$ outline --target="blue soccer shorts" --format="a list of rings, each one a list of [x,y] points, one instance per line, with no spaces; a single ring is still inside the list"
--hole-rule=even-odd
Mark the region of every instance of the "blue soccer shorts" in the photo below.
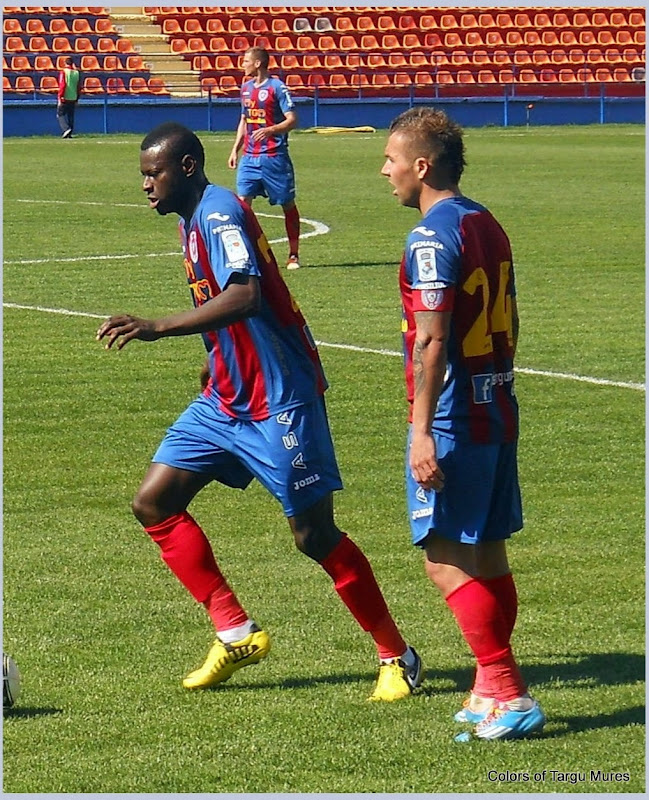
[[[203,474],[230,487],[245,489],[255,477],[280,502],[287,517],[302,513],[332,491],[342,489],[342,483],[336,460],[323,398],[275,415],[263,421],[245,421],[234,419],[221,411],[213,400],[199,395],[168,430],[152,461]]]
[[[267,197],[271,205],[286,205],[295,199],[296,190],[293,165],[289,156],[285,154],[272,156],[256,156],[244,155],[240,160],[237,173],[237,194],[241,197],[248,197],[253,198],[259,196]]]
[[[406,452],[406,482],[407,504],[413,544],[421,546],[429,533],[465,544],[476,544],[487,541],[505,540],[523,527],[521,496],[518,479],[516,442],[490,445],[469,443],[434,434],[438,462],[445,476],[444,489],[440,492],[423,489],[412,476],[409,464],[409,457],[412,429],[409,429]]]

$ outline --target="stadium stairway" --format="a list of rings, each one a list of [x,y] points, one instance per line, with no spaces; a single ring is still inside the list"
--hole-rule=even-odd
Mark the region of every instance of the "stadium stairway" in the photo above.
[[[118,33],[131,41],[135,50],[141,55],[152,75],[163,80],[170,94],[176,97],[201,97],[201,88],[199,76],[193,71],[190,63],[171,51],[168,39],[162,32],[162,27],[154,22],[149,16],[143,13],[142,7],[125,7],[115,6],[110,11],[110,17]]]

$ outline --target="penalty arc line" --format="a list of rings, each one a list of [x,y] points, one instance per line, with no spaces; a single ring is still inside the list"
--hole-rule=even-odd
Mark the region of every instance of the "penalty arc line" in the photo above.
[[[540,370],[522,367],[516,367],[514,371],[521,374],[582,382],[594,385],[610,386],[645,392],[647,387],[639,383],[608,380],[568,373]],[[26,305],[8,302],[3,302],[3,307],[21,310],[28,310],[40,312],[97,319],[105,319],[110,315],[103,315],[99,314],[38,306]],[[316,340],[316,345],[320,347],[393,357],[403,357],[402,352],[385,349],[378,349],[338,343],[333,343]]]

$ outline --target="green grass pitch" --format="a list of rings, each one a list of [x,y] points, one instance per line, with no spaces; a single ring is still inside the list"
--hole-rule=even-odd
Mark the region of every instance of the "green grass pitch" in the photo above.
[[[644,758],[644,127],[612,126],[467,130],[464,192],[491,207],[513,240],[521,321],[517,386],[523,416],[520,462],[526,525],[509,546],[521,602],[513,649],[549,720],[543,736],[520,742],[455,744],[453,719],[471,679],[471,658],[446,607],[424,576],[420,555],[410,544],[401,482],[406,419],[402,369],[397,271],[405,236],[418,214],[399,206],[381,175],[385,132],[328,136],[298,132],[291,137],[301,217],[328,225],[329,232],[303,240],[303,270],[284,274],[318,341],[330,384],[328,407],[346,489],[336,497],[338,522],[367,553],[397,621],[425,660],[425,684],[413,698],[389,706],[366,703],[377,672],[373,646],[340,604],[325,574],[296,551],[278,505],[258,485],[243,493],[212,486],[195,501],[191,510],[209,534],[222,567],[252,616],[271,633],[271,657],[212,692],[193,694],[181,690],[181,677],[201,662],[213,637],[207,617],[170,574],[128,510],[130,500],[166,427],[195,395],[204,354],[199,337],[130,344],[122,353],[107,352],[93,339],[101,316],[125,311],[146,317],[182,309],[189,305],[173,218],[159,219],[144,203],[138,164],[139,136],[11,139],[4,141],[4,645],[22,671],[22,697],[4,720],[4,791],[15,793],[325,793],[643,792]],[[226,161],[233,135],[204,135],[210,179],[233,187]],[[270,239],[286,235],[274,208],[255,201]],[[628,781],[603,780],[597,773],[628,773]],[[286,258],[286,243],[273,246],[281,264]]]

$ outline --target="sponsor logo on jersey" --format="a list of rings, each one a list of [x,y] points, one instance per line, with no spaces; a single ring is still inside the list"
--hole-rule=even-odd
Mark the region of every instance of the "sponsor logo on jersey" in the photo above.
[[[241,267],[248,261],[249,257],[248,251],[239,230],[229,230],[221,233],[220,235],[226,254],[227,262],[226,267],[234,268]]]
[[[415,520],[433,515],[433,508],[429,508],[419,509],[414,510],[411,514],[412,520]]]
[[[197,234],[195,230],[191,230],[189,237],[189,249],[190,257],[193,262],[198,262],[198,251]]]
[[[302,451],[291,461],[292,467],[299,469],[307,469],[306,465],[304,461],[304,457]]]
[[[437,279],[436,259],[435,249],[419,249],[416,253],[417,268],[420,281],[426,282],[429,281],[433,281]]]
[[[418,249],[423,248],[433,248],[437,250],[444,250],[444,246],[441,242],[434,240],[418,240],[410,245],[411,252]]]
[[[425,236],[434,236],[436,232],[423,226],[419,226],[415,228],[414,228],[412,232],[415,233],[420,233]]]
[[[239,230],[239,226],[235,224],[231,223],[222,225],[212,228],[212,233],[216,235],[221,233],[225,231],[234,230]]]
[[[299,480],[294,481],[294,490],[298,491],[321,480],[320,475],[316,473]]]
[[[207,220],[212,220],[212,219],[220,221],[225,222],[231,218],[228,214],[223,215],[217,212],[213,212],[206,217]]]
[[[501,386],[507,383],[512,383],[514,379],[514,372],[511,370],[507,372],[493,373],[474,375],[471,377],[473,388],[473,399],[475,404],[484,404],[493,402],[493,388],[496,384]]]

